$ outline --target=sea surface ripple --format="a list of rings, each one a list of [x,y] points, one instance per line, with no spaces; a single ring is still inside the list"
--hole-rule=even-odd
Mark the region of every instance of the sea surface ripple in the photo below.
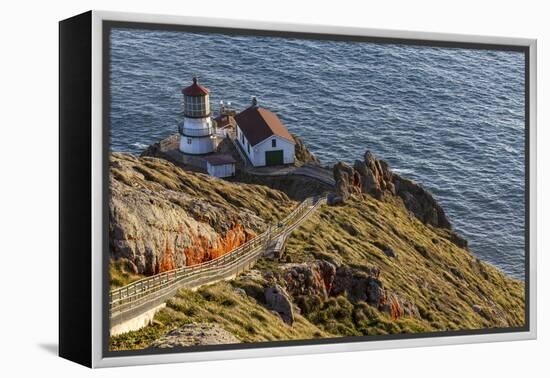
[[[468,239],[472,252],[515,278],[524,279],[525,214],[524,201],[524,55],[514,52],[319,40],[286,39],[274,37],[192,33],[127,29],[113,29],[111,36],[111,146],[113,150],[139,153],[148,145],[175,132],[181,119],[182,87],[189,85],[192,75],[198,75],[200,82],[210,89],[213,109],[222,99],[240,110],[249,105],[251,96],[257,96],[260,105],[277,113],[291,132],[302,137],[311,151],[326,165],[340,160],[351,162],[361,157],[367,149],[388,162],[395,171],[420,183],[433,193],[445,210],[455,229]]]

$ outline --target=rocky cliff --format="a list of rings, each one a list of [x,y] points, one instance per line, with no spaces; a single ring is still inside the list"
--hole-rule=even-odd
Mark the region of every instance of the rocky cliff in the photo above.
[[[410,212],[399,196],[386,196],[384,201],[368,196],[351,196],[342,206],[325,206],[289,239],[286,252],[291,264],[269,264],[270,274],[291,293],[303,316],[328,333],[349,335],[412,332],[428,332],[448,330],[522,326],[524,319],[524,283],[507,276],[492,266],[479,260],[468,250],[455,241],[456,236],[447,229],[425,223]]]
[[[371,152],[367,150],[363,160],[356,160],[352,167],[342,162],[337,163],[333,169],[336,186],[336,195],[332,197],[332,203],[341,203],[347,200],[352,194],[363,193],[368,194],[379,200],[383,200],[387,195],[401,197],[406,208],[424,223],[443,228],[450,229],[451,225],[442,208],[436,201],[431,194],[420,185],[411,180],[402,177],[392,172],[385,160],[377,160]]]
[[[336,191],[330,198],[331,205],[324,205],[288,238],[285,254],[280,260],[260,259],[253,269],[233,280],[203,287],[194,292],[182,289],[157,315],[152,326],[111,339],[111,349],[131,349],[147,347],[166,334],[177,335],[181,326],[190,323],[216,324],[242,342],[448,331],[522,326],[525,322],[524,283],[510,278],[494,267],[476,258],[467,248],[467,243],[452,231],[450,222],[431,194],[417,184],[392,172],[386,163],[368,153],[352,166],[340,163],[335,166]],[[111,185],[116,193],[111,207],[113,256],[127,256],[131,261],[151,261],[152,267],[166,255],[166,229],[171,250],[177,250],[175,264],[212,257],[211,246],[221,246],[222,253],[230,242],[242,240],[262,230],[266,222],[282,216],[295,204],[281,191],[263,186],[217,180],[200,174],[184,172],[165,162],[148,158],[137,159],[126,155],[115,155],[113,159]],[[198,252],[175,248],[182,246],[199,248]],[[205,242],[196,242],[197,234],[203,235]],[[136,213],[135,203],[145,208]],[[173,195],[181,200],[172,202]]]
[[[127,154],[113,154],[110,163],[110,177],[109,230],[111,255],[114,261],[124,260],[126,269],[133,273],[149,275],[187,265],[197,264],[222,255],[241,244],[263,230],[267,223],[283,217],[295,204],[285,194],[262,186],[242,184],[234,184],[198,173],[187,172],[162,159],[147,157],[137,158]]]

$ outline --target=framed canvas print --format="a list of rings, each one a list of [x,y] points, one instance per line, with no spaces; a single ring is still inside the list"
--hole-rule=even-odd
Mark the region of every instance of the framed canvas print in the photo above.
[[[264,356],[527,339],[536,337],[536,180],[536,40],[440,34],[90,11],[60,22],[60,356],[94,367]]]

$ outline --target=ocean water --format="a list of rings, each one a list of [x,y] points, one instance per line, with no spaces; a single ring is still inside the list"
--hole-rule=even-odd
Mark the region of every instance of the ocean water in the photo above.
[[[211,90],[211,105],[216,110],[220,100],[230,101],[237,110],[247,107],[252,96],[257,96],[259,105],[276,112],[291,132],[302,137],[311,151],[326,165],[340,160],[351,162],[362,157],[367,149],[388,162],[393,170],[420,183],[432,193],[444,208],[454,228],[469,241],[472,252],[515,278],[524,278],[524,116],[524,57],[522,53],[358,42],[345,42],[125,29],[113,29],[111,36],[111,144],[112,150],[139,153],[148,145],[177,131],[177,124],[181,119],[182,87],[189,85],[194,74]]]

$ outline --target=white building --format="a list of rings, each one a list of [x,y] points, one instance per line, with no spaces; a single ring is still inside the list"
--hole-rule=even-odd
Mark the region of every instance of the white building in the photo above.
[[[235,175],[235,166],[236,160],[230,155],[223,154],[214,155],[205,157],[207,164],[207,171],[209,175],[222,178],[225,177],[230,177]]]
[[[184,153],[197,155],[201,154],[205,154],[213,152],[216,146],[216,138],[212,124],[208,89],[198,84],[197,78],[193,76],[193,84],[183,89],[182,92],[184,96],[184,119],[179,125],[180,141],[179,150]]]
[[[255,97],[251,106],[235,116],[236,126],[236,137],[242,149],[254,167],[290,164],[294,163],[295,145],[295,141],[289,132],[279,119],[276,114],[266,109],[257,106]]]

